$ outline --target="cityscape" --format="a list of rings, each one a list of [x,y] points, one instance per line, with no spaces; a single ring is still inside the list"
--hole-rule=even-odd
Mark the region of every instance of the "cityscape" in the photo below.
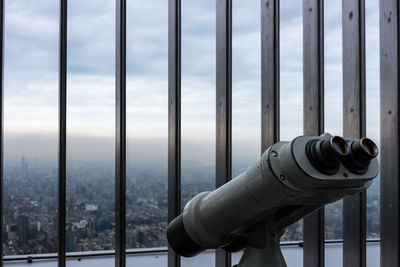
[[[57,252],[57,179],[58,173],[56,164],[31,162],[23,156],[18,163],[6,165],[4,171],[3,251],[5,255],[52,253]],[[114,215],[114,165],[101,162],[72,162],[67,167],[66,246],[67,252],[93,251],[114,249],[115,226]],[[130,166],[127,170],[126,225],[126,248],[137,248],[162,247],[167,245],[166,233],[167,221],[167,173],[166,162],[150,165],[145,163]],[[199,192],[211,190],[214,188],[214,167],[182,161],[182,206]],[[377,182],[367,192],[367,238],[379,238],[379,187]],[[342,201],[326,206],[326,213],[325,239],[342,239]],[[302,240],[302,221],[287,228],[281,240],[286,241]],[[234,176],[244,171],[244,167],[232,169]]]

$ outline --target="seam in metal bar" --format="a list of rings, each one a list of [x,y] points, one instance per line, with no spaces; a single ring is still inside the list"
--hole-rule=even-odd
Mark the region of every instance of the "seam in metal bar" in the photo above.
[[[399,176],[399,118],[400,86],[400,37],[399,0],[386,0],[380,2],[380,89],[381,143],[381,171],[380,175],[381,179],[381,223],[380,227],[381,233],[381,266],[400,266],[399,242],[400,238],[400,223],[399,219],[400,207],[400,200],[399,195],[400,191]]]
[[[261,0],[261,154],[271,145],[279,141],[279,79],[280,75],[279,68],[279,0]]]
[[[365,137],[366,131],[365,66],[365,13],[364,0],[343,0],[342,4],[343,46],[343,128],[344,136],[358,138]],[[366,190],[358,194],[344,198],[343,205],[343,267],[366,267]]]
[[[0,0],[0,202],[0,245],[1,243],[0,250],[0,267],[3,267],[3,230],[2,232],[3,226],[3,178],[4,180],[3,173],[4,154],[3,147],[3,143],[4,139],[3,135],[4,123],[3,125],[4,117],[4,75],[4,63],[3,65],[4,59],[4,23],[5,21],[4,0]]]
[[[168,17],[169,23],[168,36],[169,40],[168,45],[168,118],[168,222],[171,222],[174,218],[180,214],[181,210],[181,0],[168,0]],[[168,267],[180,267],[181,264],[179,255],[170,247],[168,249]]]
[[[115,232],[115,267],[126,267],[126,191],[126,0],[116,0],[116,116],[115,165],[115,219],[116,223]]]
[[[232,142],[232,0],[217,0],[216,3],[216,87],[216,189],[231,180],[232,156],[232,152],[231,148]],[[216,254],[215,267],[231,267],[231,254],[221,249],[217,249]]]
[[[66,251],[66,235],[65,231],[66,225],[66,128],[67,90],[67,9],[68,5],[67,0],[60,0],[60,21],[59,46],[60,44],[59,59],[59,144],[58,167],[59,174],[58,181],[58,256],[58,267],[66,267],[65,257]]]
[[[303,0],[303,50],[304,104],[304,135],[319,135],[323,133],[324,129],[324,25],[323,0]],[[303,235],[304,245],[304,257],[303,255],[304,266],[311,267],[324,267],[324,208],[322,208],[304,218],[304,231]]]

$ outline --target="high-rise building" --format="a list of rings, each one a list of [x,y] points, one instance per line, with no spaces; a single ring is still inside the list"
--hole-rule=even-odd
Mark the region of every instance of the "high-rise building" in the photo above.
[[[67,228],[66,231],[66,251],[69,252],[74,252],[76,249],[75,234],[73,230],[69,228]]]
[[[21,174],[24,174],[22,175],[26,174],[28,171],[28,163],[23,155],[20,162],[20,166]]]
[[[18,234],[19,242],[20,246],[23,246],[27,244],[28,240],[28,217],[24,216],[25,215],[20,215],[18,219]]]

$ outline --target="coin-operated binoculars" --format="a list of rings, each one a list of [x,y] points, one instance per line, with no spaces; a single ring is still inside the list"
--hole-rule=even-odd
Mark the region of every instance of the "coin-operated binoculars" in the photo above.
[[[279,267],[286,266],[279,244],[280,237],[286,228],[306,215],[329,203],[334,202],[346,196],[360,192],[369,187],[379,171],[379,167],[377,159],[378,149],[374,142],[367,138],[358,139],[346,138],[325,134],[321,136],[300,136],[289,142],[279,142],[269,147],[258,160],[243,173],[219,188],[211,192],[204,192],[197,195],[187,203],[182,213],[169,224],[167,234],[169,244],[178,254],[187,257],[193,256],[207,249],[222,248],[231,253],[245,248],[244,253],[238,265],[240,267]]]

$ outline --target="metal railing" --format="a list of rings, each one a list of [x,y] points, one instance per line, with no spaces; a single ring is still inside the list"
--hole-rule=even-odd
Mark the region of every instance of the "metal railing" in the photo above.
[[[381,266],[399,266],[399,240],[400,236],[399,209],[399,120],[399,69],[400,65],[399,40],[399,0],[386,0],[380,2],[381,96],[381,227]],[[343,62],[344,132],[346,136],[361,137],[365,135],[365,24],[364,0],[343,0]],[[216,160],[216,187],[220,186],[231,178],[232,74],[232,0],[216,0],[217,34],[217,77]],[[168,220],[172,220],[181,210],[181,37],[181,0],[169,0],[169,80],[168,195]],[[324,93],[323,26],[323,0],[303,0],[304,66],[304,134],[322,134],[324,126],[324,114],[323,99]],[[126,90],[126,0],[116,0],[116,169],[116,252],[106,255],[116,255],[115,267],[125,267],[125,256],[130,252],[125,250],[125,190],[126,170],[125,166]],[[262,46],[261,63],[262,80],[261,87],[262,120],[261,131],[262,140],[261,151],[279,139],[279,0],[260,0]],[[59,125],[59,162],[58,265],[64,267],[66,259],[71,256],[66,253],[65,243],[66,165],[67,35],[67,0],[60,0]],[[344,266],[366,267],[366,239],[365,232],[366,214],[365,191],[357,195],[346,198],[344,202]],[[304,224],[304,266],[324,266],[324,216],[322,209],[306,218]],[[0,93],[1,97],[0,120],[0,199],[3,199],[3,93],[4,9],[4,0],[0,0]],[[230,254],[218,250],[216,254],[216,267],[231,267]],[[168,249],[168,267],[180,267],[180,259],[174,251]],[[0,267],[3,265],[3,253],[0,249]],[[0,215],[0,229],[3,223]]]
[[[20,262],[33,263],[34,261],[47,260],[54,260],[58,259],[57,253],[52,253],[48,254],[42,254],[20,255],[8,256],[4,257],[3,262]],[[66,259],[85,259],[107,257],[115,257],[115,250],[108,250],[106,251],[97,251],[75,252],[70,252],[65,255]],[[159,247],[161,248],[129,249],[126,250],[126,256],[143,255],[151,255],[168,254],[168,247]],[[295,247],[304,248],[304,241],[285,241],[280,243],[280,247]],[[325,240],[324,245],[334,244],[343,244],[343,240]],[[380,239],[368,239],[366,243],[380,243]]]

